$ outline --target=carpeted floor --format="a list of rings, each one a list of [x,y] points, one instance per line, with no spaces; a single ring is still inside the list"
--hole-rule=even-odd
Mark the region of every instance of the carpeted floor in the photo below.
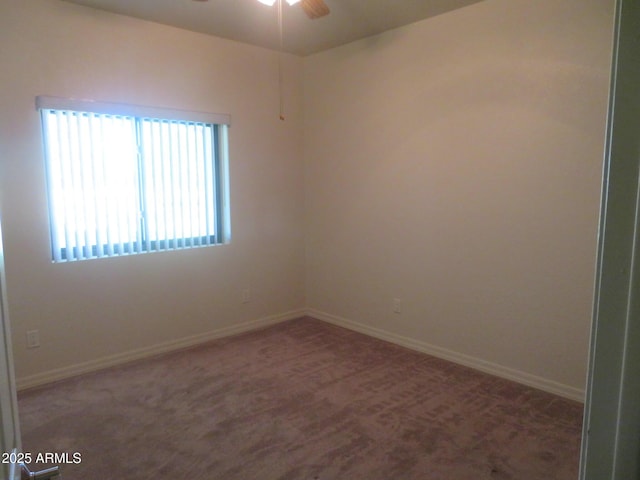
[[[150,480],[159,478],[221,480],[407,480],[418,479],[433,480],[577,480],[582,412],[582,405],[311,319],[304,318],[191,349],[94,373],[19,394],[24,450],[35,454],[45,452],[68,453],[70,463],[62,466],[64,480]],[[75,451],[81,454],[81,463],[73,463]],[[33,470],[44,465],[31,464]]]

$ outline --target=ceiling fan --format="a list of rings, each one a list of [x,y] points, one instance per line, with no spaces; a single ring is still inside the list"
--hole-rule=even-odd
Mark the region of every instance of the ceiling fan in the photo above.
[[[286,0],[289,5],[293,5],[299,2],[302,8],[309,18],[314,19],[322,17],[329,14],[330,12],[328,7],[323,0]],[[257,0],[260,2],[267,5],[272,6],[277,0]]]
[[[330,10],[323,0],[286,0],[289,5],[293,5],[299,2],[302,8],[309,18],[314,19],[320,18],[329,14]],[[275,4],[277,0],[257,0],[266,5],[271,6]],[[197,1],[209,1],[207,0],[194,0]]]

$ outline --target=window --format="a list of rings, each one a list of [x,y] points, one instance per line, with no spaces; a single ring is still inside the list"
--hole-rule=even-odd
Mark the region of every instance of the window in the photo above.
[[[229,240],[227,161],[227,127],[230,122],[228,116],[143,107],[38,97],[37,105],[41,113],[47,175],[52,253],[53,261],[60,262],[221,244]]]

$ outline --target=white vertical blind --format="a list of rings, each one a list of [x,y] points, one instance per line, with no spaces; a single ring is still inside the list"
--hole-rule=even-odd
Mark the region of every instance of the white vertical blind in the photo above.
[[[48,176],[52,252],[53,260],[57,262],[154,251],[187,248],[224,242],[218,216],[223,212],[220,190],[223,184],[219,176],[218,124],[200,122],[151,118],[90,112],[41,108]]]
[[[141,145],[144,168],[143,190],[146,192],[145,217],[147,225],[147,242],[169,243],[171,248],[179,248],[183,243],[172,241],[176,239],[192,239],[185,242],[191,246],[208,245],[212,243],[211,237],[215,232],[213,217],[215,206],[213,191],[212,145],[215,126],[207,124],[199,124],[149,119],[142,119]]]

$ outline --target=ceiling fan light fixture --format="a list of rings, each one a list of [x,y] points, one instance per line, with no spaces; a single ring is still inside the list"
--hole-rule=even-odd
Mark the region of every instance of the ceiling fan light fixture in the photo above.
[[[285,0],[291,6],[300,3],[302,8],[309,18],[314,19],[323,17],[329,14],[330,11],[324,0]],[[257,0],[261,3],[269,6],[273,6],[278,0]]]
[[[269,6],[273,6],[275,4],[276,0],[258,0],[259,2]],[[293,5],[299,2],[301,0],[286,0],[289,5]]]

